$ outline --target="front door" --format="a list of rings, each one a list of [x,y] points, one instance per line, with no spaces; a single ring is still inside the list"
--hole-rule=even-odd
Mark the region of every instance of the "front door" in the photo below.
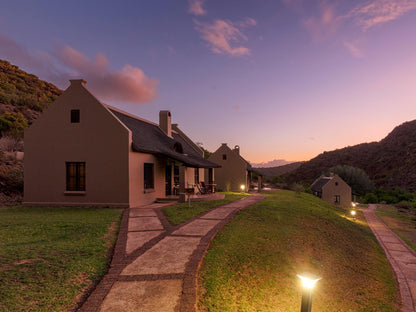
[[[172,193],[172,169],[171,165],[167,165],[165,169],[165,195],[171,195]]]

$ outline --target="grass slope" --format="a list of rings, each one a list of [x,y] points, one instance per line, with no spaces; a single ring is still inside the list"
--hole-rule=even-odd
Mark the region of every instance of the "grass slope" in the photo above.
[[[398,208],[394,206],[390,205],[377,205],[376,215],[380,217],[385,224],[407,243],[409,247],[416,251],[416,212],[412,209],[408,209]]]
[[[301,289],[297,274],[307,271],[322,277],[314,292],[313,311],[398,311],[398,295],[391,269],[381,249],[364,221],[361,212],[354,223],[345,216],[345,211],[335,208],[319,199],[307,194],[298,194],[287,191],[279,191],[268,195],[265,200],[242,211],[215,237],[206,256],[200,274],[198,291],[200,311],[286,311],[300,311]]]
[[[33,208],[11,207],[0,209],[0,311],[68,311],[76,302],[83,291],[94,281],[106,272],[108,264],[108,251],[114,244],[121,214],[121,210],[109,209],[47,208]]]
[[[179,203],[174,205],[163,208],[162,211],[172,225],[178,225],[198,215],[215,207],[221,206],[237,200],[247,196],[250,194],[244,193],[240,193],[226,192],[224,199],[204,201],[199,201],[191,202],[190,206],[189,208],[188,202],[183,203]]]

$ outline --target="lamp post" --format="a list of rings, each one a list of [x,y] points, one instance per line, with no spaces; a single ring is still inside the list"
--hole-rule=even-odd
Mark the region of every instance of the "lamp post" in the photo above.
[[[301,279],[302,283],[302,289],[303,287],[302,293],[301,312],[311,312],[313,287],[315,286],[316,282],[320,280],[322,278],[321,277],[308,273],[304,273],[302,274],[298,274],[297,276]]]

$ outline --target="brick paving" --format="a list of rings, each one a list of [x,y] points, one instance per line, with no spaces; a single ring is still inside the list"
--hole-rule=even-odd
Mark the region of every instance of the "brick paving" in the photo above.
[[[416,305],[416,254],[410,247],[385,225],[383,221],[375,215],[374,210],[376,209],[376,205],[369,205],[368,209],[363,209],[364,215],[369,225],[380,245],[384,250],[388,260],[390,263],[396,276],[399,286],[402,303],[402,312],[411,312],[415,311]]]
[[[212,209],[178,226],[171,226],[160,209],[168,204],[154,204],[143,207],[126,209],[124,212],[112,262],[109,271],[81,307],[78,311],[83,312],[108,312],[113,311],[134,312],[196,312],[196,284],[197,272],[204,255],[212,239],[219,230],[234,217],[237,212],[258,202],[265,197],[261,195],[253,195],[228,204]]]

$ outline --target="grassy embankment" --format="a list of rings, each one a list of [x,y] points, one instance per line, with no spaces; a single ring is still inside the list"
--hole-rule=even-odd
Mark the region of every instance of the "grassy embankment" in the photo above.
[[[214,239],[205,258],[200,274],[198,291],[200,311],[286,311],[299,311],[301,299],[301,286],[296,274],[307,271],[322,277],[315,288],[312,310],[324,312],[345,311],[398,311],[398,294],[390,267],[384,254],[366,224],[360,211],[355,221],[350,219],[347,211],[332,206],[308,194],[298,194],[287,191],[279,191],[268,195],[265,200],[240,212],[236,216]]]
[[[416,251],[416,213],[415,209],[406,209],[398,208],[392,205],[377,205],[376,213],[384,222],[387,226],[395,232],[395,234],[402,238],[412,249]]]
[[[192,201],[189,208],[188,202],[182,203],[177,204],[163,208],[162,211],[168,219],[169,222],[173,225],[177,225],[182,223],[198,215],[215,207],[221,206],[245,197],[249,195],[248,193],[240,193],[226,192],[224,199],[204,201]]]
[[[108,265],[109,257],[108,252],[114,244],[119,225],[121,210],[112,209],[48,208],[41,207],[37,208],[9,207],[0,209],[0,311],[69,311],[79,299],[83,291],[106,272]]]

